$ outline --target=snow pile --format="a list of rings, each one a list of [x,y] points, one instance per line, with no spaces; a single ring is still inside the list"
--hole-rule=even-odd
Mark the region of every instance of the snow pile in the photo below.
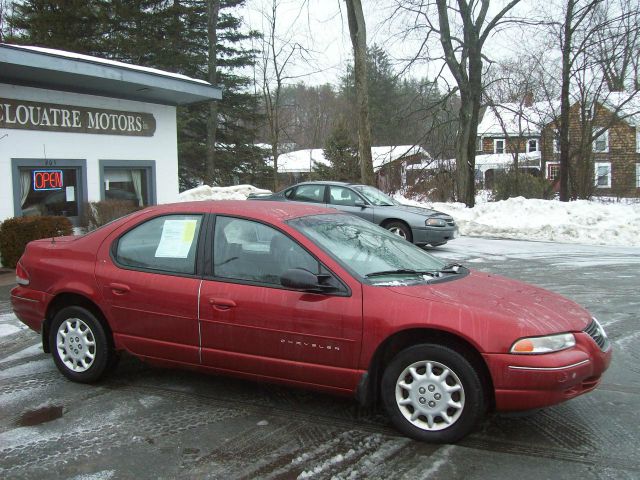
[[[518,197],[496,202],[481,203],[470,209],[461,203],[416,202],[402,197],[396,198],[403,203],[431,208],[450,214],[456,220],[461,235],[533,240],[572,243],[604,245],[640,246],[640,204],[605,204],[595,201],[582,200],[569,202],[550,200],[527,199]]]
[[[203,185],[183,192],[178,195],[178,201],[181,202],[207,200],[245,200],[250,193],[266,194],[270,194],[272,191],[260,189],[251,185],[239,185],[227,187],[212,187],[207,185]]]

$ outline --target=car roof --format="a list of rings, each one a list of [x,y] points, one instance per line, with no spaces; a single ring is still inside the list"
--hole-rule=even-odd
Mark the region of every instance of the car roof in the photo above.
[[[218,201],[207,200],[203,201],[184,202],[148,207],[162,213],[184,213],[188,212],[197,213],[210,213],[224,215],[246,216],[269,222],[281,222],[293,218],[312,215],[332,213],[338,213],[335,209],[298,202],[261,201],[243,200],[222,200]]]
[[[347,182],[335,181],[308,181],[304,182],[301,182],[291,186],[286,189],[302,185],[320,185],[318,184],[327,185],[334,185],[343,186],[354,185],[352,184]]]

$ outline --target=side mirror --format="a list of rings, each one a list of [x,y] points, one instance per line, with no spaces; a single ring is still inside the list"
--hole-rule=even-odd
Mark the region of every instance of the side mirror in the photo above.
[[[315,293],[328,293],[336,290],[336,288],[328,283],[331,277],[330,275],[321,274],[319,275],[314,274],[304,269],[294,268],[286,271],[281,275],[280,282],[282,286],[293,289],[298,290]]]
[[[363,200],[359,199],[355,201],[354,205],[357,207],[364,208],[366,207],[366,203]]]

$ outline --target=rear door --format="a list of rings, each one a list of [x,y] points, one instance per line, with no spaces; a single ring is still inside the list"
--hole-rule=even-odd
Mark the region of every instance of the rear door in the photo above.
[[[329,386],[346,392],[354,389],[359,378],[357,367],[362,335],[362,305],[361,288],[349,288],[327,269],[302,246],[286,234],[272,226],[251,220],[226,216],[216,216],[212,246],[213,256],[208,277],[203,280],[200,297],[200,326],[202,338],[202,363],[215,368],[292,381],[300,384]],[[315,273],[331,274],[339,290],[331,295],[311,294],[284,288],[280,284],[280,275],[289,268],[303,268]]]
[[[123,347],[137,355],[189,363],[199,363],[199,343],[197,299],[201,279],[196,267],[206,216],[200,213],[186,213],[149,217],[135,226],[125,226],[115,231],[99,248],[96,276],[105,301],[106,310],[117,346]]]
[[[374,207],[371,205],[352,189],[340,186],[328,185],[328,206],[343,211],[356,215],[368,221],[374,221]],[[357,201],[363,202],[366,206],[356,205]]]
[[[325,203],[325,190],[326,186],[323,184],[303,184],[298,186],[292,194],[288,197],[290,200],[303,202],[320,203],[320,204]]]

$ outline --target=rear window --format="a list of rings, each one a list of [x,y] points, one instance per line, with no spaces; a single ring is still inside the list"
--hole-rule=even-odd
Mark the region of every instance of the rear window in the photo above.
[[[137,226],[123,235],[118,242],[115,256],[117,261],[120,265],[147,270],[153,270],[170,273],[187,274],[195,274],[197,244],[202,221],[202,215],[166,215],[149,220]]]

